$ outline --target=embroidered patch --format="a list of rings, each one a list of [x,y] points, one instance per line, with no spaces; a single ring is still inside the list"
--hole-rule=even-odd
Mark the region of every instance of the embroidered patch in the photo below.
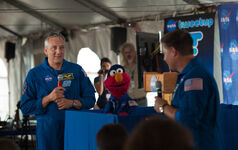
[[[111,96],[111,94],[109,93],[107,93],[106,96],[107,101],[109,101],[109,99]]]
[[[52,81],[52,77],[48,75],[45,77],[45,81],[48,82]]]
[[[70,87],[71,83],[71,80],[67,80],[63,81],[63,83],[62,87],[66,88],[64,87]]]
[[[135,102],[137,101],[131,100],[128,101],[130,107],[131,106],[137,106],[139,105]]]
[[[190,79],[187,79],[184,83],[184,91],[197,90],[203,90],[203,79],[201,78],[194,78]]]
[[[67,74],[62,74],[63,76],[63,80],[70,80],[74,79],[74,77],[73,73],[65,73]]]
[[[27,82],[25,80],[22,90],[22,94],[26,94],[25,93],[27,89]]]

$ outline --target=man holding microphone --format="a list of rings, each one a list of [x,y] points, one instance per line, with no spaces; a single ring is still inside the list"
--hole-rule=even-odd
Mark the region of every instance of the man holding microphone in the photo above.
[[[166,101],[157,95],[154,108],[157,112],[162,113],[168,117],[174,119],[178,121],[191,130],[194,136],[195,145],[198,149],[205,150],[219,150],[218,135],[219,103],[219,95],[217,85],[213,75],[208,72],[205,68],[198,56],[196,58],[193,54],[193,39],[187,31],[183,30],[176,30],[166,34],[161,40],[163,48],[164,58],[168,65],[170,70],[179,72],[178,73],[177,85],[174,91],[172,101],[170,106]]]
[[[59,33],[50,33],[46,38],[44,42],[44,52],[47,56],[42,64],[30,70],[25,80],[23,88],[23,94],[21,98],[21,109],[24,115],[36,115],[37,123],[37,128],[36,132],[37,138],[37,150],[64,150],[64,138],[65,110],[70,109],[89,109],[94,106],[95,100],[95,91],[90,81],[82,67],[80,65],[69,62],[64,59],[65,44],[65,40],[63,36]]]

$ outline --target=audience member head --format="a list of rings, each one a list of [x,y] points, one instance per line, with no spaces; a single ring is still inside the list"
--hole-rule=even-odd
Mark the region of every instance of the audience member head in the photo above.
[[[118,124],[107,124],[101,128],[97,134],[96,139],[99,150],[123,150],[125,143],[128,137],[128,134],[126,130],[122,125]]]
[[[120,49],[122,57],[122,65],[125,65],[132,64],[136,63],[136,50],[133,44],[131,43],[124,43],[121,47]]]
[[[194,150],[194,147],[193,138],[190,132],[183,126],[177,122],[173,120],[166,118],[155,117],[151,117],[141,122],[135,129],[132,133],[132,134],[129,138],[127,143],[126,144],[126,149],[124,150]]]
[[[111,61],[109,60],[110,59],[105,57],[101,59],[101,63],[100,63],[102,71],[103,70],[107,70],[108,71],[112,65]]]
[[[19,146],[12,140],[10,139],[0,138],[0,144],[1,150],[20,150]]]

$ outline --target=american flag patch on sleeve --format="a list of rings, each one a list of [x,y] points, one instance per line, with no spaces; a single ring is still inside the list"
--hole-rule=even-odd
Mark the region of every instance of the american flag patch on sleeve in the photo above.
[[[137,101],[131,100],[128,101],[130,107],[131,106],[137,106],[139,105],[135,102]]]
[[[194,78],[190,79],[187,79],[184,83],[184,91],[187,92],[185,91],[196,90],[203,90],[203,79],[201,78]]]
[[[83,68],[80,70],[83,72],[85,77],[87,77],[87,73],[85,72]]]

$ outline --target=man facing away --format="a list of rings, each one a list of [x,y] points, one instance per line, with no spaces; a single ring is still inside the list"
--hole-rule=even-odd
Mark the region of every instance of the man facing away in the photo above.
[[[177,85],[174,92],[171,106],[169,106],[165,100],[156,96],[155,106],[154,107],[157,112],[163,113],[170,118],[172,118],[180,122],[191,130],[193,134],[195,142],[195,146],[202,150],[219,150],[217,133],[219,113],[219,95],[217,85],[213,75],[210,74],[201,63],[201,60],[193,55],[193,41],[190,35],[187,31],[183,30],[176,30],[166,34],[161,40],[163,48],[164,58],[168,65],[170,70],[179,72],[177,81]]]

